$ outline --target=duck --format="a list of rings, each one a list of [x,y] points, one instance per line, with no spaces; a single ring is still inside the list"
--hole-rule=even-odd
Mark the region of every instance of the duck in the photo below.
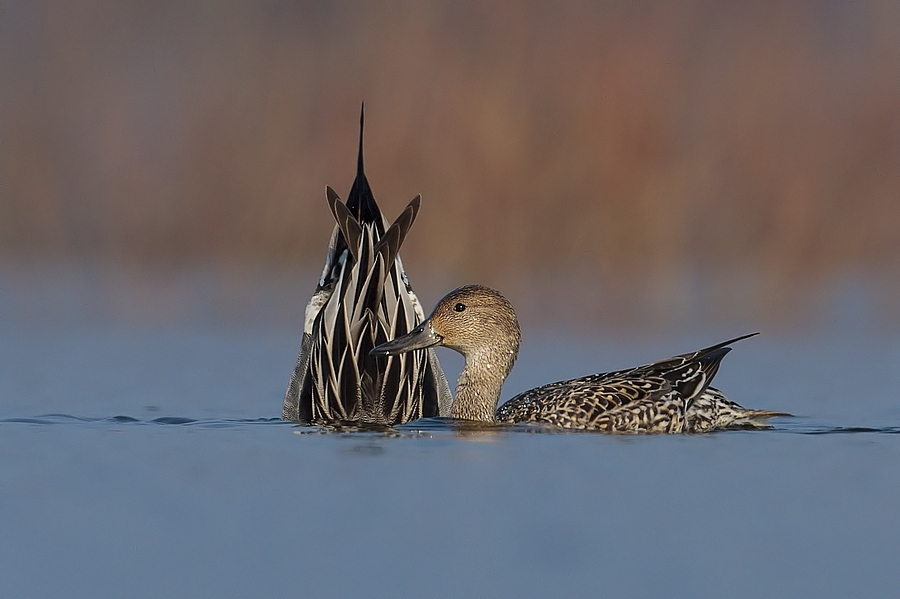
[[[444,346],[461,353],[465,359],[449,414],[450,418],[487,423],[533,423],[568,429],[626,433],[697,433],[733,428],[766,428],[769,419],[787,413],[745,409],[710,385],[731,345],[758,333],[750,333],[700,350],[632,368],[551,383],[523,392],[497,408],[502,386],[516,362],[521,339],[519,324],[511,303],[498,291],[479,285],[468,285],[451,291],[440,300],[429,317],[408,333],[372,349],[374,355],[396,356],[411,351]]]
[[[331,187],[326,187],[326,199],[336,223],[328,246],[324,268],[315,290],[305,309],[301,348],[284,397],[281,419],[321,425],[374,425],[393,426],[422,418],[448,415],[452,397],[445,375],[433,350],[414,351],[391,357],[370,356],[370,350],[383,342],[408,333],[424,320],[424,310],[410,283],[398,252],[419,212],[422,196],[416,195],[392,224],[388,224],[376,202],[364,171],[363,152],[364,105],[361,109],[356,176],[345,204]]]

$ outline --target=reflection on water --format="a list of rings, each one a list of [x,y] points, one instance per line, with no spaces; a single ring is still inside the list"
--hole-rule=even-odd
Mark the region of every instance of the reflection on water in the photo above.
[[[72,425],[83,424],[100,426],[139,425],[162,425],[218,429],[263,426],[291,427],[293,434],[304,436],[311,435],[337,435],[353,438],[389,439],[394,438],[434,438],[442,436],[472,441],[498,439],[506,435],[529,434],[593,434],[629,436],[629,433],[605,433],[594,431],[566,430],[554,427],[534,424],[492,424],[476,423],[440,418],[429,418],[393,428],[385,427],[378,428],[353,426],[338,427],[332,426],[312,426],[283,421],[279,418],[233,419],[194,419],[182,417],[162,417],[146,420],[121,415],[102,418],[90,418],[61,414],[49,414],[33,417],[16,417],[0,418],[0,424],[59,425]],[[753,427],[741,428],[709,434],[735,432],[741,430],[748,431],[810,435],[854,434],[900,434],[900,425],[875,427],[865,426],[835,426],[792,417],[773,418],[768,428]]]
[[[394,597],[398,595],[523,597],[595,596],[600,579],[605,593],[624,597],[670,596],[672,583],[692,597],[747,596],[891,597],[900,582],[894,563],[900,544],[896,499],[900,486],[900,439],[897,426],[852,429],[810,424],[812,419],[778,419],[771,430],[691,435],[534,434],[539,430],[513,427],[478,432],[432,421],[387,432],[332,432],[269,419],[86,418],[58,415],[6,418],[0,424],[0,510],[16,517],[0,520],[0,595],[39,597],[69,596],[116,597],[190,596],[241,596]]]

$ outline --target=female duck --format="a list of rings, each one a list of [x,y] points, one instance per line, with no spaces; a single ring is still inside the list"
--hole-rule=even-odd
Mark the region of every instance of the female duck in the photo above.
[[[520,342],[519,326],[512,306],[499,292],[474,284],[454,290],[440,301],[429,318],[406,335],[376,347],[371,353],[378,355],[396,355],[413,350],[443,345],[461,353],[466,358],[450,413],[450,417],[487,422],[532,422],[549,424],[565,428],[614,432],[643,432],[666,433],[698,432],[737,427],[764,427],[768,418],[784,414],[766,411],[748,410],[729,400],[719,391],[709,386],[723,357],[731,350],[727,345],[753,335],[747,335],[692,353],[633,368],[549,384],[524,392],[497,408],[501,388],[516,359]]]

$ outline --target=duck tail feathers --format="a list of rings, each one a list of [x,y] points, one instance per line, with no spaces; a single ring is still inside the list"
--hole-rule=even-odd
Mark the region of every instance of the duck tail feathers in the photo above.
[[[364,172],[363,147],[364,113],[364,102],[361,107],[358,155],[356,177],[349,193],[346,206],[358,221],[363,224],[375,224],[380,236],[384,231],[384,219],[375,199]]]

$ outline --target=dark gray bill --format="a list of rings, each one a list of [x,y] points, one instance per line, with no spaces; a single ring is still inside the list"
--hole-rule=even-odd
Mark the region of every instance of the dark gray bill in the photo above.
[[[419,349],[424,349],[438,345],[443,342],[443,338],[435,332],[428,319],[407,334],[373,348],[370,352],[370,355],[396,355]]]

